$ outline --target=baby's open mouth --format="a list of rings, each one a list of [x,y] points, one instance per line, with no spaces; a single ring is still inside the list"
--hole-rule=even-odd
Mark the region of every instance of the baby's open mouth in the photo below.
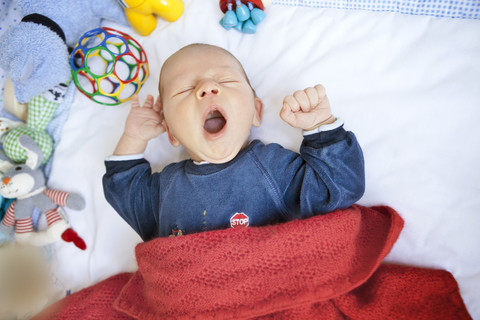
[[[204,128],[208,133],[213,134],[220,132],[224,127],[226,123],[226,120],[222,114],[217,110],[212,110],[208,115],[206,119],[204,124]]]

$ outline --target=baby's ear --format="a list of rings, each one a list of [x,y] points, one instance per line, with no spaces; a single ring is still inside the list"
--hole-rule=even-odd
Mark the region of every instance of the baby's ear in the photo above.
[[[260,98],[256,97],[254,99],[254,104],[255,112],[253,122],[253,126],[258,127],[259,127],[262,121],[263,115],[263,102]]]
[[[168,125],[166,121],[164,120],[163,124],[165,129],[167,132],[169,140],[172,145],[172,146],[176,147],[180,146],[180,143],[175,137],[170,130]]]

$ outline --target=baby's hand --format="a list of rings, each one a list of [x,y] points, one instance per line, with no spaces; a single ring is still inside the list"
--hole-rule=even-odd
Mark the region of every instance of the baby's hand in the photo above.
[[[291,95],[285,97],[283,103],[283,107],[280,113],[282,119],[293,127],[305,130],[311,130],[323,124],[329,123],[334,121],[331,111],[330,104],[325,89],[322,85],[319,84],[314,87],[309,87],[304,90],[300,90]]]
[[[131,110],[126,121],[124,135],[135,139],[139,139],[143,141],[148,141],[166,131],[163,124],[164,119],[161,110],[160,100],[158,98],[155,104],[153,96],[149,95],[147,97],[144,105],[140,107],[139,98],[136,94],[132,99]]]

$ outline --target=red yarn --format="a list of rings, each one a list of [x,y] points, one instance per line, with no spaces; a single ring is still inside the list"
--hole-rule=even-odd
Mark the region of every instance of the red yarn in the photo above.
[[[35,319],[128,319],[132,318],[143,319],[336,319],[470,319],[459,293],[456,282],[449,272],[393,265],[380,265],[381,260],[389,253],[401,230],[404,222],[393,209],[386,207],[371,207],[354,206],[348,209],[310,218],[272,226],[219,230],[171,238],[161,238],[138,245],[136,251],[139,269],[135,274],[115,276],[66,298],[54,313],[47,313]],[[84,315],[78,310],[89,310]]]
[[[234,0],[220,0],[219,3],[220,8],[224,14],[227,10],[227,6],[230,2],[233,6],[234,9],[236,6],[236,1]],[[250,2],[256,7],[262,10],[264,10],[264,6],[262,0],[241,0],[242,4],[247,5],[249,1]]]

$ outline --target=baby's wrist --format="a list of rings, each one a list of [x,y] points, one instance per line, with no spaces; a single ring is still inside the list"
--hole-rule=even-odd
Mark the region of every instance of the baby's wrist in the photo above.
[[[113,154],[116,155],[126,155],[143,153],[145,151],[148,141],[143,139],[136,136],[132,136],[124,133],[121,137]]]
[[[322,125],[318,126],[318,127],[308,131],[304,130],[303,131],[303,136],[306,136],[314,134],[321,132],[324,132],[334,130],[340,127],[344,124],[342,119],[340,118],[335,117],[333,122],[327,124],[326,122],[322,122]]]
[[[337,119],[331,114],[328,118],[321,122],[309,128],[302,129],[305,131],[310,131],[318,128],[324,125],[327,125],[335,122]]]

